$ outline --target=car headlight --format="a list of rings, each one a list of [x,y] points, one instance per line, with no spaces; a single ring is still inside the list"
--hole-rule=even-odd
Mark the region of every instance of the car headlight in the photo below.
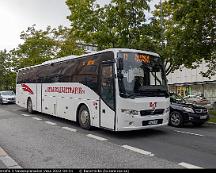
[[[140,112],[136,110],[126,109],[121,109],[121,112],[128,114],[134,115],[138,115],[139,113]]]
[[[6,98],[2,98],[2,100],[9,100]]]
[[[187,112],[194,113],[194,110],[191,108],[187,107],[183,107],[183,110]]]

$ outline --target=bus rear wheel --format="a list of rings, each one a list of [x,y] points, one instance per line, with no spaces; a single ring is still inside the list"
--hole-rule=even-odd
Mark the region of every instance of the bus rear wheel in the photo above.
[[[80,126],[84,129],[90,130],[91,127],[90,122],[90,114],[88,108],[84,105],[82,105],[79,110],[78,117],[78,122]]]
[[[27,110],[29,113],[33,113],[32,102],[30,98],[27,100]]]

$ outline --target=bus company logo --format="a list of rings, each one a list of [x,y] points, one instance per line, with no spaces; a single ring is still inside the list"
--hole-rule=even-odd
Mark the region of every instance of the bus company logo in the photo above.
[[[33,94],[33,92],[31,88],[27,85],[25,84],[21,84],[23,90],[31,94]]]
[[[156,110],[155,109],[157,106],[157,102],[151,102],[150,101],[149,106],[152,110]]]
[[[65,93],[80,94],[85,94],[85,90],[82,89],[82,87],[47,87],[47,90],[46,88],[45,92],[56,93]]]

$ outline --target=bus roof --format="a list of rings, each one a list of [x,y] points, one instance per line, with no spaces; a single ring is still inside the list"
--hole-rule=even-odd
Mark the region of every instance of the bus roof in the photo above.
[[[131,52],[138,53],[142,53],[150,55],[159,57],[159,54],[153,52],[140,50],[135,49],[123,48],[108,48],[110,49],[106,49],[101,51],[90,53],[77,56],[77,58],[82,57],[86,55],[93,55],[97,53],[108,52],[106,51],[121,52]]]
[[[150,55],[159,57],[159,54],[153,52],[140,50],[135,49],[123,48],[108,48],[110,49],[106,49],[101,51],[93,52],[85,54],[79,55],[80,56],[72,55],[64,57],[51,60],[46,61],[41,64],[35,65],[36,66],[31,66],[19,69],[20,70],[18,71],[27,69],[37,67],[44,65],[50,64],[63,61],[73,59],[79,58],[87,55],[92,55],[105,52],[109,51],[113,51],[114,53],[119,52],[127,52],[142,53]]]

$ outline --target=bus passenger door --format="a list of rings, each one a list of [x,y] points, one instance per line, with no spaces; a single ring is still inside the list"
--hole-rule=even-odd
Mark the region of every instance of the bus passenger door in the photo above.
[[[103,63],[101,66],[100,75],[101,79],[100,80],[100,126],[106,128],[113,130],[115,129],[115,95],[114,78],[114,74],[113,63]]]
[[[36,111],[41,112],[42,112],[42,106],[41,108],[42,102],[42,84],[41,83],[37,83],[36,86]]]

